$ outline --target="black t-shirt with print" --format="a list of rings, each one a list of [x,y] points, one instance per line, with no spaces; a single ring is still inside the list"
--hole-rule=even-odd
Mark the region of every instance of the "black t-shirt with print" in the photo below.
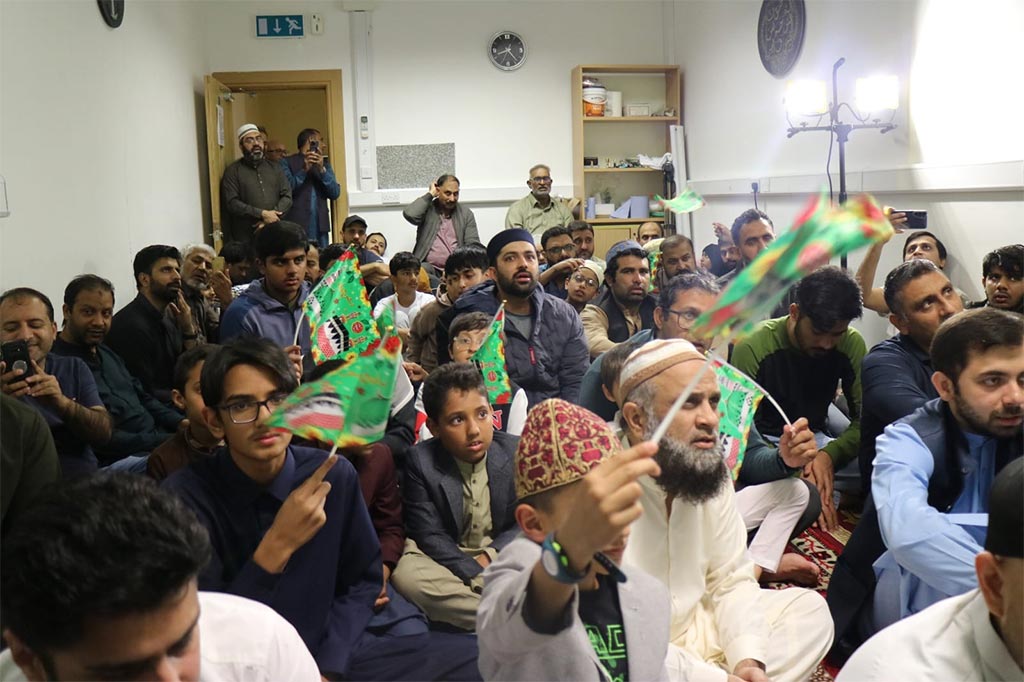
[[[592,646],[612,682],[628,682],[627,647],[616,581],[608,576],[598,575],[598,589],[579,592],[579,615],[584,625]]]

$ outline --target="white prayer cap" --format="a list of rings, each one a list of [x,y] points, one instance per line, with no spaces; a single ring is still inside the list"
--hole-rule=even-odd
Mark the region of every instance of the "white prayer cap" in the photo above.
[[[691,360],[704,361],[705,357],[688,341],[681,339],[666,339],[648,342],[630,354],[621,368],[616,399],[620,410],[629,395],[636,387],[674,365]]]
[[[258,128],[255,124],[249,123],[245,123],[237,129],[236,136],[239,141],[241,140],[244,135],[250,132],[259,132]]]

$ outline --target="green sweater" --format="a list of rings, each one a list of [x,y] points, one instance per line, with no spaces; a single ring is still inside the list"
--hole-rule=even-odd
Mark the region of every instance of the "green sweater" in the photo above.
[[[805,416],[812,431],[824,431],[829,405],[835,397],[837,386],[841,386],[849,405],[851,425],[836,439],[822,448],[832,459],[837,470],[857,455],[860,440],[861,388],[861,364],[866,351],[866,344],[857,329],[849,328],[832,351],[819,358],[812,357],[802,352],[791,343],[787,330],[788,316],[766,321],[749,337],[735,346],[731,363],[751,377],[775,398],[792,421]],[[755,423],[761,434],[780,437],[785,423],[778,411],[766,400],[761,402],[755,417]]]

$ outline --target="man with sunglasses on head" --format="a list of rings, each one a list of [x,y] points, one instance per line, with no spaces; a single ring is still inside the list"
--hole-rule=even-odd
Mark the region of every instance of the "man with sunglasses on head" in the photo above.
[[[520,228],[525,229],[536,238],[540,237],[546,229],[558,226],[565,226],[573,220],[571,212],[563,202],[551,197],[552,180],[549,167],[540,163],[530,169],[527,184],[531,191],[530,194],[511,205],[506,216],[505,229]]]

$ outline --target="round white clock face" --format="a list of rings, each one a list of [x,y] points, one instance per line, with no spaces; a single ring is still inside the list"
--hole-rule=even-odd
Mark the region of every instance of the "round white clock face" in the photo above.
[[[502,70],[509,71],[515,70],[522,66],[526,58],[526,49],[524,41],[517,33],[509,31],[500,31],[492,36],[488,46],[489,57],[494,66]]]

